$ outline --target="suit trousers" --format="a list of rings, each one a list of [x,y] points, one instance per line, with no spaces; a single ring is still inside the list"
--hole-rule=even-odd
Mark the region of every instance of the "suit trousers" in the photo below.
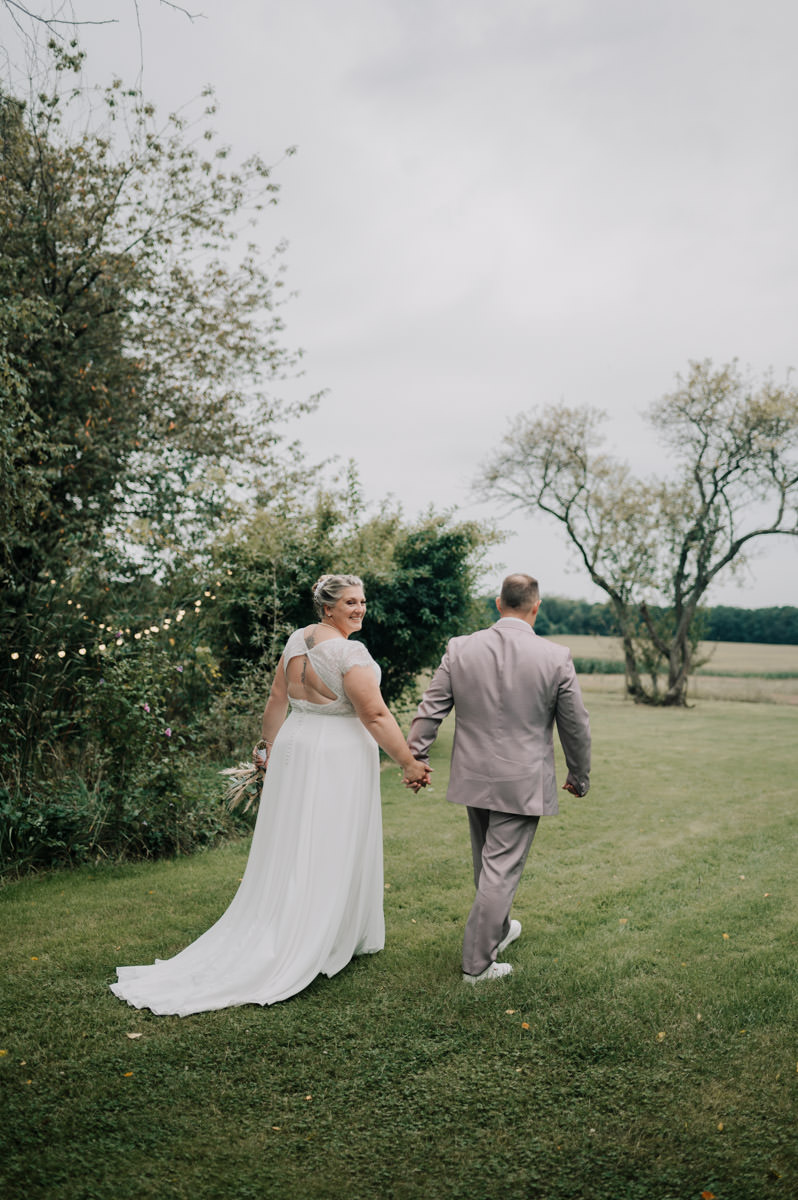
[[[527,816],[468,806],[476,896],[466,924],[463,946],[463,972],[472,975],[479,975],[496,959],[497,947],[509,931],[510,910],[539,820],[539,816]]]

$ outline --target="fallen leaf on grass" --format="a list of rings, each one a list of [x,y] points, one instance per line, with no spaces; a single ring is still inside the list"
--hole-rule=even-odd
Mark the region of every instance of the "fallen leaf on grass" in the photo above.
[[[619,918],[619,924],[622,925],[626,925],[628,922],[628,918]]]
[[[706,1190],[701,1192],[701,1200],[716,1200],[715,1194],[710,1191]]]
[[[123,1077],[128,1078],[126,1077],[130,1077],[133,1075],[133,1071],[130,1071],[123,1073]]]
[[[666,1034],[663,1030],[656,1035],[656,1042],[662,1042],[666,1038]]]
[[[723,936],[723,940],[729,940],[730,936],[728,933],[723,933],[722,938]]]
[[[525,1022],[522,1022],[521,1028],[525,1030],[527,1030],[530,1028],[529,1023]]]
[[[719,1122],[717,1126],[718,1131],[722,1132],[724,1129],[724,1124],[723,1122]]]
[[[127,1038],[133,1040],[141,1038],[143,1034],[139,1032],[133,1032],[125,1034]]]
[[[506,1015],[513,1015],[515,1014],[517,1010],[511,1009],[507,1009],[506,1011],[505,1009]]]

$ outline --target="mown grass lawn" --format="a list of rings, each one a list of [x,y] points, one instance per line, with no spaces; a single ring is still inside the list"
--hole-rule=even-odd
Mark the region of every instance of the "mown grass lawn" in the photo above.
[[[701,1200],[757,1200],[798,1195],[795,1113],[797,1100],[795,708],[712,702],[688,712],[638,709],[609,694],[589,696],[595,742],[594,786],[586,800],[564,799],[560,816],[542,822],[516,902],[524,935],[506,954],[516,969],[512,979],[469,990],[459,975],[460,933],[472,896],[465,814],[444,801],[448,735],[438,746],[434,792],[416,799],[401,789],[395,769],[384,772],[387,947],[282,1005],[167,1019],[129,1009],[106,990],[115,966],[169,955],[208,926],[227,903],[242,872],[248,846],[242,842],[176,861],[62,872],[9,884],[0,894],[3,935],[0,1195],[19,1198],[212,1198],[506,1200]]]

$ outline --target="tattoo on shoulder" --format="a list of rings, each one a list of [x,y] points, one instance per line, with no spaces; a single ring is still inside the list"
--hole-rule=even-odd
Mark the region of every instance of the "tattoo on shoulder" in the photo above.
[[[311,631],[310,635],[305,638],[305,641],[308,648],[312,648],[315,644],[315,633]]]

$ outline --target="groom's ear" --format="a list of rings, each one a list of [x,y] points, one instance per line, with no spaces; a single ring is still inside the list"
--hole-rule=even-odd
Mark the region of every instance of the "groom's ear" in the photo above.
[[[497,611],[498,611],[500,616],[502,615],[501,601],[501,597],[497,596],[495,599],[495,603]]]

